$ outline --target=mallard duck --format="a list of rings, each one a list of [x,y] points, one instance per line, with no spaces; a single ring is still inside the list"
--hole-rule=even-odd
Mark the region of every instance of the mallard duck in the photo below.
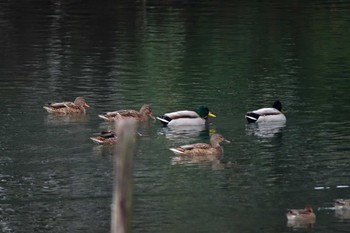
[[[310,205],[306,205],[304,209],[287,209],[286,218],[287,216],[288,221],[308,221],[312,222],[315,221],[316,217],[311,206]]]
[[[98,144],[109,145],[111,145],[117,143],[117,138],[116,134],[112,131],[104,131],[100,133],[99,134],[99,135],[94,137],[90,137],[90,139],[94,142]]]
[[[72,113],[84,113],[85,115],[86,111],[85,108],[89,108],[90,107],[85,101],[83,97],[78,97],[73,101],[75,102],[66,102],[54,103],[50,103],[46,106],[42,107],[47,110],[48,113],[58,114],[62,114],[64,115]]]
[[[349,210],[350,212],[350,199],[336,199],[334,205],[334,206],[336,209]]]
[[[106,121],[111,121],[123,119],[133,119],[139,122],[144,122],[148,120],[148,116],[149,117],[155,120],[155,118],[153,115],[150,105],[146,104],[144,104],[141,108],[139,112],[134,110],[120,110],[112,112],[107,112],[102,115],[100,115],[98,116]]]
[[[185,145],[175,148],[170,148],[170,150],[174,152],[177,155],[202,160],[211,160],[218,159],[223,153],[223,149],[220,145],[221,142],[229,143],[231,142],[227,140],[220,134],[213,134],[210,139],[210,144],[204,143],[200,143]]]
[[[200,106],[197,110],[193,111],[186,110],[167,113],[156,118],[165,126],[178,126],[197,125],[205,125],[208,121],[208,116],[212,117],[216,117],[215,115],[210,112],[208,108],[204,106]]]
[[[282,122],[286,121],[286,117],[285,116],[282,112],[282,106],[281,102],[277,100],[278,101],[275,101],[272,107],[273,108],[263,108],[249,112],[246,113],[245,118],[247,119],[248,123],[252,123],[271,122]]]

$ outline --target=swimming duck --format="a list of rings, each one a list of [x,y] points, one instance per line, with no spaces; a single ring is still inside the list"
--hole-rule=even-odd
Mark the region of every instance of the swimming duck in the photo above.
[[[252,123],[269,122],[282,122],[286,121],[286,117],[285,116],[282,112],[282,106],[281,102],[277,100],[278,101],[275,101],[272,107],[273,108],[263,108],[249,112],[246,113],[245,118],[247,119],[248,123]]]
[[[209,122],[208,121],[208,116],[212,117],[216,117],[215,115],[210,112],[208,108],[204,106],[200,106],[197,110],[193,111],[190,111],[186,110],[167,113],[156,118],[165,126],[179,126],[198,125],[204,125]]]
[[[105,145],[111,145],[117,143],[117,138],[116,134],[112,131],[104,131],[100,133],[99,134],[99,135],[94,137],[90,137],[90,139],[94,142],[98,144]]]
[[[334,205],[336,209],[350,210],[350,199],[336,199]]]
[[[304,209],[287,209],[286,218],[287,216],[288,221],[303,221],[314,222],[316,218],[316,217],[311,206],[310,205],[306,205]]]
[[[86,111],[85,108],[89,108],[90,107],[85,101],[83,97],[78,97],[73,101],[75,102],[66,102],[54,103],[50,103],[46,106],[42,107],[47,110],[48,113],[58,114],[67,115],[65,114],[76,113],[84,113],[85,115]]]
[[[155,118],[153,115],[150,105],[146,104],[144,104],[141,108],[139,112],[134,110],[120,110],[112,112],[107,112],[102,115],[100,115],[98,116],[106,121],[111,121],[123,119],[133,119],[139,122],[144,122],[148,120],[148,116],[149,117],[155,120]]]
[[[214,160],[219,158],[223,153],[223,149],[220,145],[221,142],[229,143],[231,142],[227,140],[220,134],[213,134],[210,139],[210,144],[204,143],[200,143],[185,145],[175,148],[170,148],[170,150],[174,152],[177,155],[193,158],[201,160]]]

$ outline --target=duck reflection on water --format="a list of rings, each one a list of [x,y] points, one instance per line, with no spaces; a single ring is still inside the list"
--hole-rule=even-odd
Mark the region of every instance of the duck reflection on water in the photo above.
[[[48,114],[46,117],[46,123],[49,125],[61,125],[69,123],[81,123],[88,122],[89,117],[85,114],[72,114],[62,115],[52,114]]]
[[[286,122],[275,122],[271,123],[263,123],[247,124],[246,127],[246,132],[248,135],[252,135],[257,136],[261,138],[271,138],[275,136],[276,134],[281,133],[283,129],[286,126]]]
[[[215,133],[215,129],[209,129],[209,126],[203,125],[192,125],[194,126],[174,127],[161,127],[158,132],[163,135],[165,136],[165,138],[170,140],[177,141],[180,143],[183,142],[189,142],[194,141],[198,139],[198,137],[202,138],[203,137],[207,137],[210,135]]]

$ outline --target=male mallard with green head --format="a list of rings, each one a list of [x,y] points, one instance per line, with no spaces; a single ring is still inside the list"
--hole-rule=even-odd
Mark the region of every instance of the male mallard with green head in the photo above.
[[[208,108],[204,106],[200,106],[197,110],[193,111],[186,110],[167,113],[156,118],[165,126],[179,126],[198,125],[203,125],[207,123],[208,123],[208,117],[216,117],[215,115],[210,112]]]
[[[144,122],[148,120],[148,116],[149,117],[155,120],[150,105],[146,104],[144,104],[141,108],[139,112],[134,110],[120,110],[112,112],[107,112],[102,115],[100,115],[98,116],[106,121],[112,121],[124,119],[131,119],[135,120],[139,122]]]
[[[56,114],[60,114],[64,115],[72,113],[84,113],[85,115],[86,111],[85,108],[89,108],[90,107],[85,101],[83,97],[78,97],[73,101],[75,102],[64,102],[54,103],[50,103],[46,106],[42,107],[47,110],[48,113]]]
[[[285,116],[282,112],[282,104],[280,101],[276,100],[273,105],[272,108],[263,108],[249,112],[246,113],[245,118],[247,119],[248,123],[252,123],[271,122],[283,122],[287,121]]]

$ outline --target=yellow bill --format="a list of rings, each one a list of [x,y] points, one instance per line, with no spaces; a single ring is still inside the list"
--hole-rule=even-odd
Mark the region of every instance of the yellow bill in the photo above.
[[[208,116],[212,117],[216,117],[216,115],[212,114],[214,113],[209,112]]]

